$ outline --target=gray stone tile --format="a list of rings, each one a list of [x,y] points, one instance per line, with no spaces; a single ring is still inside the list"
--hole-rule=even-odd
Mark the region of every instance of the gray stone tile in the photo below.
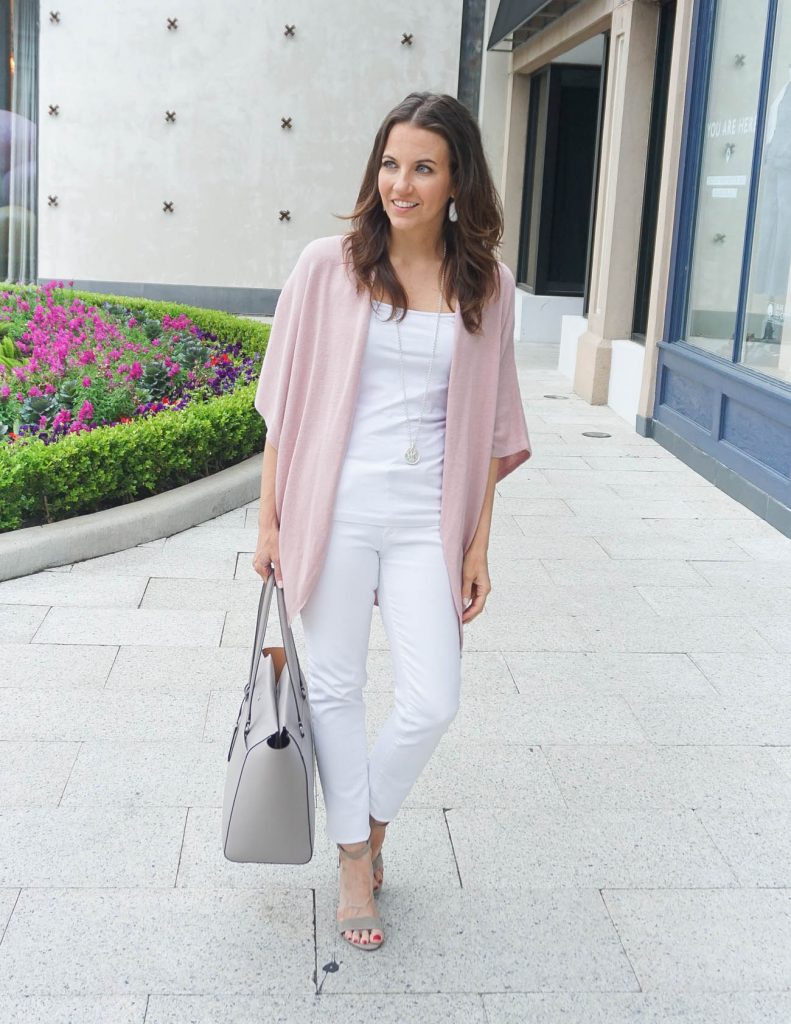
[[[526,618],[517,614],[486,610],[465,628],[465,650],[500,650],[506,653],[517,651],[582,651],[666,653],[698,651],[720,651],[767,652],[771,650],[771,643],[753,627],[733,617],[700,617],[691,619],[634,614],[630,608],[620,616],[590,613],[584,617],[558,614]]]
[[[766,536],[777,536],[774,528],[756,515],[752,515],[752,519],[731,517],[719,518],[712,516],[685,520],[675,519],[648,518],[644,521],[657,536],[684,540],[691,536],[699,535],[712,538],[737,540],[744,538]]]
[[[16,996],[5,993],[3,997],[4,1004],[0,1010],[0,1021],[4,1024],[144,1024],[147,1000],[145,995],[127,997],[123,996]]]
[[[122,737],[112,741],[94,740],[83,744],[63,794],[63,806],[92,805],[112,805],[117,807],[144,806],[154,807],[221,806],[226,767],[227,746],[232,733],[229,729],[226,742],[219,744],[180,740],[164,742],[131,742]]]
[[[778,531],[774,531],[774,536],[764,537],[741,537],[738,542],[739,546],[745,550],[752,559],[774,563],[782,562],[786,564],[791,562],[791,539],[784,536]],[[787,567],[791,574],[791,566]]]
[[[647,736],[625,699],[620,694],[568,697],[538,697],[534,695],[470,702],[464,693],[459,712],[449,728],[448,736],[461,746],[468,747],[479,741],[491,749],[503,741],[507,729],[507,741],[521,744],[628,743],[646,742]]]
[[[201,611],[208,609],[213,609],[226,611],[241,608],[248,610],[255,616],[262,588],[262,581],[259,576],[256,580],[193,580],[188,587],[184,587],[184,581],[178,579],[156,578],[150,580],[140,607],[147,609],[179,609]]]
[[[587,470],[591,468],[589,461],[581,456],[555,452],[547,452],[543,445],[539,444],[531,457],[530,462],[532,468],[539,469]]]
[[[632,809],[626,812],[531,808],[492,809],[459,807],[446,812],[464,890],[493,889],[510,891],[512,895],[526,889],[562,887],[610,887],[643,888],[730,886],[738,884],[733,871],[692,810]]]
[[[202,693],[189,696],[138,691],[99,692],[82,689],[65,689],[48,693],[46,700],[32,699],[25,690],[8,687],[0,690],[0,740],[43,740],[130,739],[144,740],[197,738],[203,729],[208,698]]]
[[[257,605],[251,605],[236,607],[225,614],[225,623],[222,634],[221,647],[243,647],[251,654],[254,640],[257,612]],[[279,618],[276,607],[271,607],[265,633],[265,645],[282,645],[282,637]],[[301,623],[298,619],[292,628],[299,655],[302,649],[301,644],[302,638]]]
[[[748,561],[751,556],[732,540],[722,540],[695,535],[686,538],[660,537],[650,542],[651,557],[675,559]],[[607,535],[598,535],[596,539],[608,556],[615,559],[644,558],[648,545],[645,539],[611,533]]]
[[[785,1024],[791,1016],[791,993],[744,992],[740,993],[674,992],[623,993],[487,993],[483,995],[488,1024],[559,1024],[652,1024],[738,1024]]]
[[[503,655],[520,693],[529,698],[541,699],[595,696],[617,693],[627,698],[651,696],[672,699],[679,697],[712,697],[717,693],[704,674],[686,654],[675,654],[585,652],[516,652]]]
[[[591,470],[573,470],[548,469],[542,471],[547,483],[557,497],[568,499],[599,496],[613,498],[616,493],[603,478],[604,474],[599,471]]]
[[[775,563],[759,561],[744,562],[696,560],[693,568],[711,585],[719,587],[739,587],[743,585],[754,586],[763,585],[781,587],[789,586],[790,573],[788,567],[782,562]]]
[[[137,646],[121,647],[107,679],[107,690],[159,690],[165,688],[171,693],[183,690],[195,693],[199,691],[207,692],[216,687],[239,687],[240,694],[249,675],[251,659],[252,636],[249,649],[222,647],[212,648]],[[70,649],[64,646],[59,649],[64,652]],[[91,648],[95,651],[103,648]]]
[[[661,497],[654,495],[635,495],[627,497],[616,495],[614,491],[608,495],[579,496],[566,498],[566,503],[575,514],[583,516],[605,517],[620,521],[641,518],[693,520],[703,514],[688,501],[680,497]],[[754,513],[746,512],[750,517]]]
[[[588,641],[581,628],[577,619],[570,615],[534,616],[526,620],[520,617],[491,612],[486,607],[482,614],[464,626],[464,642],[463,655],[470,651],[580,651],[588,649]]]
[[[766,639],[773,648],[780,652],[791,652],[791,624],[783,607],[777,607],[767,614],[779,616],[768,619],[759,613],[749,615],[750,620],[759,634]]]
[[[704,652],[692,652],[689,657],[697,665],[716,691],[727,700],[738,700],[750,697],[762,699],[791,695],[791,660],[778,657],[776,653],[757,654]]]
[[[380,992],[435,992],[458,993],[487,991],[572,989],[588,991],[635,990],[639,987],[598,892],[591,889],[524,890],[516,901],[510,892],[435,892],[429,900],[423,892],[413,889],[396,894],[383,891],[378,903],[386,935],[383,947],[373,956],[340,950],[343,969],[329,978],[333,991],[353,993],[376,987]],[[318,963],[328,960],[333,940],[335,906],[325,893],[317,893]]]
[[[760,990],[788,991],[791,974],[791,889],[616,890],[605,889],[603,896],[624,947],[643,989],[721,991]]]
[[[771,750],[771,755],[774,761],[785,775],[787,777],[791,778],[791,748],[787,747],[778,747]]]
[[[490,537],[488,560],[496,566],[499,559],[510,560],[514,558],[568,558],[577,560],[592,559],[604,561],[608,556],[594,537],[561,535],[555,536],[544,536],[527,533],[516,537]]]
[[[788,618],[791,614],[791,587],[775,587],[746,584],[738,588],[721,586],[681,587],[642,586],[636,588],[649,605],[662,615],[705,616],[733,615],[742,617],[761,630],[759,622],[776,614],[778,618]]]
[[[599,586],[625,587],[643,585],[649,586],[700,587],[703,579],[696,570],[699,563],[690,564],[682,559],[633,559],[602,562],[580,561],[561,559],[542,559],[542,565],[553,582],[563,586]]]
[[[115,575],[170,577],[181,579],[233,579],[238,555],[234,550],[220,551],[209,549],[188,550],[170,549],[166,552],[163,547],[152,549],[145,546],[139,546],[73,563],[72,572],[96,574],[109,572]]]
[[[164,556],[179,552],[190,552],[204,550],[227,552],[238,552],[243,551],[253,553],[256,547],[258,532],[257,527],[231,527],[227,526],[215,527],[208,524],[204,524],[185,530],[167,537],[163,550]]]
[[[527,586],[519,580],[496,580],[494,571],[490,565],[490,577],[492,581],[492,590],[487,599],[486,608],[492,616],[503,614],[511,618],[520,615],[526,619],[536,613],[543,615],[562,614],[585,616],[594,608],[598,614],[605,613],[618,614],[627,606],[632,615],[643,615],[650,619],[656,619],[656,611],[643,597],[639,588],[627,585],[580,583],[574,585],[544,584],[537,582]]]
[[[170,886],[175,881],[187,809],[159,809],[127,807],[80,808],[60,806],[0,810],[0,886],[46,887],[51,886],[95,887],[134,886]]]
[[[402,1024],[406,1021],[418,1021],[422,1024],[448,1024],[448,996],[428,993],[414,994],[365,994],[357,992],[349,995],[333,993],[334,976],[330,975],[320,997],[298,995],[262,996],[236,996],[231,1000],[222,996],[179,996],[153,995],[149,1001],[146,1024],[237,1024],[260,1024],[265,1021],[275,1024],[349,1024],[356,1021],[369,1021],[378,1024]],[[481,995],[454,993],[452,1005],[455,1019],[470,1024],[488,1024]]]
[[[5,888],[0,890],[0,941],[2,941],[2,934],[6,928],[21,891],[19,888]]]
[[[588,469],[603,471],[608,474],[634,472],[642,473],[647,472],[664,472],[676,475],[681,479],[689,479],[691,470],[686,473],[681,462],[670,458],[658,458],[651,452],[652,457],[648,463],[645,457],[643,449],[638,449],[638,457],[631,455],[625,455],[620,457],[585,454],[583,462]],[[607,476],[608,481],[613,477]]]
[[[105,576],[94,579],[83,573],[71,573],[44,571],[0,583],[0,605],[19,604],[46,606],[81,607],[104,607],[133,608],[138,607],[147,583],[144,578],[127,576],[115,579]]]
[[[490,578],[493,586],[511,582],[519,583],[524,587],[530,587],[536,584],[551,585],[553,581],[541,561],[537,558],[500,558],[495,561],[491,556],[488,560]],[[590,564],[586,562],[579,564]]]
[[[245,528],[246,509],[242,507],[227,512],[206,521],[197,527],[216,528],[220,527],[223,528],[229,527],[240,528]]]
[[[545,498],[513,497],[497,494],[494,506],[495,512],[499,510],[512,515],[544,517],[559,517],[570,518],[573,514],[567,503],[557,498]]]
[[[78,753],[80,744],[76,742],[37,742],[26,739],[14,742],[0,741],[0,807],[43,806],[53,807],[58,804]]]
[[[523,537],[524,533],[513,516],[501,512],[494,514],[490,527],[490,539],[497,537]]]
[[[591,810],[622,810],[629,807],[732,809],[756,808],[788,810],[791,806],[791,776],[785,774],[766,748],[715,746],[657,747],[650,744],[613,745],[559,745],[543,748],[547,763],[568,807]]]
[[[0,961],[0,992],[46,995],[142,995],[146,993],[210,993],[313,992],[313,897],[309,890],[200,891],[168,888],[146,890],[119,888],[115,889],[23,889],[3,939]]]
[[[116,646],[47,644],[10,644],[0,644],[0,663],[2,667],[0,678],[0,688],[8,686],[29,689],[51,689],[74,688],[96,689],[104,686],[118,652]]]
[[[50,610],[48,607],[38,605],[0,604],[0,642],[7,643],[29,643],[33,638]]]
[[[732,811],[705,809],[697,813],[706,830],[731,867],[740,885],[744,887],[753,886],[781,888],[791,886],[791,810],[785,812],[777,809]]]
[[[53,608],[32,639],[36,643],[126,645],[144,644],[171,647],[190,645],[216,647],[220,642],[224,620],[223,611],[191,611],[138,608],[131,609],[95,608],[87,616],[82,608]]]
[[[629,704],[650,742],[662,745],[695,745],[718,744],[747,745],[791,745],[791,695],[764,700],[758,704],[751,700],[725,701],[720,697],[706,698],[679,698],[658,700],[635,697],[629,698]]]
[[[605,536],[614,532],[619,535],[646,539],[653,536],[651,529],[646,520],[637,518],[614,521],[607,517],[594,517],[573,515],[567,516],[525,516],[514,514],[514,518],[525,536],[545,538],[595,537],[601,535]]]
[[[515,805],[556,807],[564,804],[552,771],[542,750],[536,746],[514,743],[502,744],[495,759],[488,744],[470,750],[469,743],[455,742],[452,735],[446,734],[407,797],[403,806],[443,807],[448,808],[462,805],[511,808]]]

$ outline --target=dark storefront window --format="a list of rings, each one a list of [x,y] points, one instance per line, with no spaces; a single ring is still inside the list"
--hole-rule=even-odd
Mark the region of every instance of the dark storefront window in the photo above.
[[[517,271],[519,280],[526,283],[536,295],[582,295],[585,281],[596,151],[601,70],[598,66],[563,64],[552,64],[531,78],[523,210]]]
[[[36,269],[38,56],[38,0],[12,0],[0,4],[0,14],[2,18],[0,64],[0,279],[24,283],[35,281]]]

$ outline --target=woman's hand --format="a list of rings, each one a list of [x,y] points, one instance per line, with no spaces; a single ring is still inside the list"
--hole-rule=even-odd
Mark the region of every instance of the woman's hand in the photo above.
[[[470,547],[464,556],[462,570],[462,599],[463,605],[462,622],[467,623],[480,614],[484,607],[486,599],[492,588],[489,576],[486,550]],[[473,602],[465,609],[466,603],[471,600]]]
[[[259,526],[258,540],[252,563],[254,569],[262,578],[266,582],[271,571],[271,563],[274,563],[275,578],[276,586],[283,588],[279,551],[279,528],[274,525],[265,527]]]

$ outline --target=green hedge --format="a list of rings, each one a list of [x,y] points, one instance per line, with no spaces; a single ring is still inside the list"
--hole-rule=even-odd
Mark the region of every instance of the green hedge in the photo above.
[[[256,379],[230,393],[177,410],[162,411],[150,417],[66,436],[50,444],[38,440],[19,444],[0,444],[0,532],[44,524],[134,501],[201,478],[238,463],[263,450],[266,426],[253,404],[257,383]],[[271,325],[240,318],[224,312],[153,300],[70,290],[67,294],[97,307],[104,301],[124,303],[133,313],[151,317],[187,315],[195,324],[229,342],[240,342],[244,356],[262,360]],[[29,286],[3,284],[4,291],[30,291]],[[64,295],[65,289],[58,289],[55,296]]]

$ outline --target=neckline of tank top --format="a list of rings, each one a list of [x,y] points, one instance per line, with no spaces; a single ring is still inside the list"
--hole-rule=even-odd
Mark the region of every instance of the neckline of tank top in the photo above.
[[[431,316],[437,316],[436,312],[412,309],[413,308],[407,308],[407,313],[414,313]],[[391,309],[393,305],[377,300],[372,300],[372,302],[376,302],[378,306],[382,306]],[[455,317],[456,313],[455,312],[444,313],[446,312],[440,313],[440,317]]]

